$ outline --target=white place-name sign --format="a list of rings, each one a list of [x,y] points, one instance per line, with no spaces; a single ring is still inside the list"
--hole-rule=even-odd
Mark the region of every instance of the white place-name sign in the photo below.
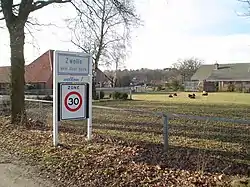
[[[66,120],[87,119],[87,137],[90,141],[92,134],[92,59],[91,54],[81,53],[77,52],[61,51],[54,51],[53,70],[53,143],[55,147],[59,144],[58,127],[62,120]]]
[[[58,75],[88,75],[89,73],[89,57],[77,55],[75,54],[58,54]]]

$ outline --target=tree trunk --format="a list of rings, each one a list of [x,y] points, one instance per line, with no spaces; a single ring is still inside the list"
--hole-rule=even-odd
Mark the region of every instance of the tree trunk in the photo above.
[[[93,76],[92,83],[92,96],[93,100],[97,100],[98,99],[96,89],[96,77]]]
[[[25,78],[24,77],[25,70],[24,49],[24,43],[25,37],[24,28],[24,24],[21,23],[17,23],[9,27],[10,38],[11,58],[11,108],[12,114],[11,119],[12,123],[17,124],[22,124],[25,122],[26,118],[25,112],[24,93]]]
[[[98,99],[96,89],[96,83],[97,83],[96,79],[97,75],[97,71],[98,65],[97,66],[96,61],[94,61],[94,75],[92,81],[92,97],[95,101],[96,100]]]
[[[114,87],[118,87],[117,86],[118,79],[117,81],[118,77],[117,74],[118,72],[119,60],[117,57],[116,59],[115,62],[116,60],[115,65],[116,65],[115,69],[115,73],[113,81],[114,84],[113,85]]]

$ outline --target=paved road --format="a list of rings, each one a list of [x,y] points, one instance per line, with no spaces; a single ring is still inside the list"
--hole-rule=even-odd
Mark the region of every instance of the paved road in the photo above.
[[[11,155],[6,156],[8,155],[1,153],[0,154],[0,187],[53,187],[53,185],[49,182],[41,179],[37,177],[36,176],[34,172],[35,170],[30,167],[26,166],[22,166],[19,164],[13,162],[10,162]]]

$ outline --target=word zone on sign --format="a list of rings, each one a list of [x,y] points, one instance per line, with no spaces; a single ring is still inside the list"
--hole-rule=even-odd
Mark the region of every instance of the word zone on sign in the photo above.
[[[85,84],[77,85],[72,85],[62,84],[61,87],[61,118],[62,120],[73,119],[82,119],[86,118],[87,104],[86,94],[87,92],[87,87]]]

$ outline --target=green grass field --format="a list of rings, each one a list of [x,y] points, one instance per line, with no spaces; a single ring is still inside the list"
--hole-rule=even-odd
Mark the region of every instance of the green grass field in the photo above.
[[[134,101],[123,101],[101,102],[97,105],[130,109],[139,109],[147,111],[158,112],[182,114],[201,116],[217,117],[235,119],[241,119],[250,120],[250,94],[226,93],[213,93],[206,97],[201,96],[201,93],[196,93],[196,99],[191,99],[187,97],[188,93],[178,93],[178,97],[170,98],[165,94],[141,94],[133,96]],[[239,149],[242,147],[241,143],[249,144],[250,132],[248,124],[238,124],[222,122],[204,121],[177,118],[169,121],[170,127],[170,139],[171,139],[170,143],[178,145],[185,144],[184,142],[189,142],[188,146],[202,147],[205,145],[214,145],[214,148],[218,149],[231,148],[232,150]],[[95,120],[102,123],[99,123],[97,128],[104,126],[102,132],[104,128],[105,133],[116,133],[120,136],[126,136],[130,139],[134,137],[134,139],[149,139],[155,142],[162,142],[162,119],[151,115],[140,114],[131,112],[120,112],[95,109],[94,112]],[[113,131],[108,131],[110,125]],[[148,125],[138,125],[143,123]],[[119,132],[119,128],[124,130],[120,131]],[[157,133],[149,133],[152,132],[159,132]],[[128,116],[127,119],[123,117]],[[127,130],[129,132],[123,132]]]
[[[250,119],[250,94],[238,93],[209,93],[209,96],[201,96],[201,93],[196,93],[196,99],[191,99],[187,97],[188,93],[178,93],[178,96],[173,98],[169,98],[167,94],[133,94],[133,101],[126,101],[98,102],[94,104],[115,107],[124,108],[128,108],[141,109],[149,111],[155,111],[167,113],[174,113],[205,116],[223,117],[235,119]]]
[[[150,93],[152,94],[134,94],[132,99],[139,100],[157,101],[164,102],[184,103],[201,104],[245,104],[250,106],[250,94],[246,93],[231,93],[225,92],[219,93],[215,92],[213,93],[209,93],[209,96],[207,97],[202,96],[202,94],[198,92],[198,93],[193,92],[196,94],[196,99],[192,100],[186,96],[190,93],[186,92],[180,92],[182,93],[178,93],[177,92],[178,96],[174,98],[169,98],[167,93],[156,94]]]
[[[246,169],[250,164],[250,157],[249,153],[250,147],[250,124],[238,124],[222,122],[204,121],[177,118],[169,120],[169,132],[170,144],[173,152],[176,148],[199,153],[204,153],[207,160],[206,167],[209,171],[214,169],[211,164],[215,162],[212,158],[209,162],[209,158],[220,157],[225,159],[225,165],[220,167],[218,163],[218,172],[228,165],[232,164],[241,166]],[[196,99],[191,99],[187,97],[188,93],[178,93],[178,97],[169,98],[167,94],[143,94],[133,95],[133,101],[122,101],[100,102],[95,104],[106,106],[130,109],[139,109],[147,111],[154,111],[167,113],[172,113],[193,115],[250,120],[250,94],[232,93],[211,93],[206,97],[201,96],[201,93],[196,93]],[[95,124],[94,128],[94,132],[121,138],[135,142],[137,141],[144,142],[151,144],[162,144],[163,120],[158,117],[146,114],[141,114],[130,112],[122,112],[94,109],[94,120]],[[233,157],[235,154],[241,155]]]

